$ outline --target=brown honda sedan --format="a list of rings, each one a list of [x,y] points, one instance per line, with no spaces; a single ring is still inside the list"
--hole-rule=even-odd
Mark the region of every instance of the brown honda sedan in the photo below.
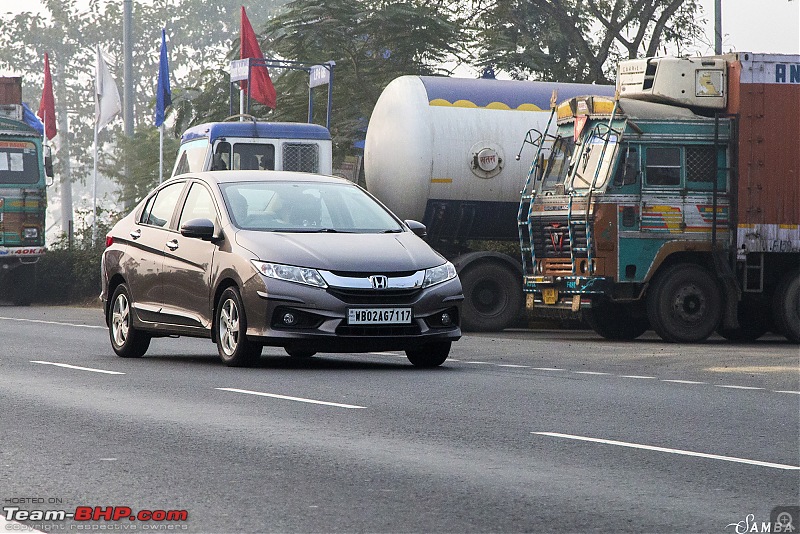
[[[425,367],[439,366],[446,360],[452,342],[460,338],[459,316],[463,294],[454,266],[423,242],[424,226],[413,221],[401,221],[370,194],[346,180],[318,175],[277,171],[221,171],[178,176],[159,186],[109,232],[102,262],[102,297],[113,350],[121,357],[144,356],[152,337],[182,335],[209,338],[217,344],[220,357],[226,365],[245,366],[259,359],[263,345],[284,347],[291,357],[309,357],[318,352],[363,352],[381,350],[404,350],[412,364]]]

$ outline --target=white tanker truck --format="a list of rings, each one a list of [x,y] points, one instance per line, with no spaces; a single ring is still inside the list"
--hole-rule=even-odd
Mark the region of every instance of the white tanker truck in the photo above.
[[[461,325],[467,330],[496,331],[507,327],[521,314],[523,301],[522,274],[518,251],[513,256],[497,250],[504,248],[486,242],[518,243],[517,213],[519,208],[519,195],[529,171],[533,149],[526,150],[518,161],[516,155],[531,128],[542,132],[547,126],[552,92],[556,90],[559,101],[586,94],[614,95],[614,86],[458,78],[403,76],[392,81],[379,97],[369,122],[365,145],[364,166],[367,189],[403,219],[421,220],[427,227],[429,243],[454,263],[459,272],[465,295]]]

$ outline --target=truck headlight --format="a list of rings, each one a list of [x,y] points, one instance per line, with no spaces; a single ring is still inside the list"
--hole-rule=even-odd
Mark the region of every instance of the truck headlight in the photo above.
[[[457,275],[456,269],[452,263],[446,261],[446,263],[437,267],[426,269],[424,280],[422,286],[423,288],[438,284],[455,278]]]
[[[328,286],[316,269],[308,268],[251,260],[252,263],[258,272],[263,275],[275,279],[292,282],[323,288]]]

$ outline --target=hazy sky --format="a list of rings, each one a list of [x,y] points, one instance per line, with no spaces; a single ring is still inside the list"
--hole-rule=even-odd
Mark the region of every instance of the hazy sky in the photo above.
[[[800,0],[722,0],[723,22],[723,50],[771,53],[787,53],[800,54]],[[698,50],[705,55],[713,53],[714,0],[700,0],[705,9],[705,17],[708,21],[707,40],[711,47],[707,49],[698,43]],[[0,0],[0,13],[33,10],[40,6],[39,0]],[[88,5],[89,0],[79,0],[79,4]],[[238,13],[232,13],[230,17],[238,17]]]

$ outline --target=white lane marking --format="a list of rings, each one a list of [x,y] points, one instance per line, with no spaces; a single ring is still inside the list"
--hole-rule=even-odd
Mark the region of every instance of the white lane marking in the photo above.
[[[465,361],[462,363],[471,364],[477,364],[492,365],[490,362],[476,361]]]
[[[531,368],[535,370],[548,371],[565,371],[564,369],[558,368],[548,368],[536,367]]]
[[[733,389],[748,390],[762,390],[765,388],[734,385],[718,385],[718,384],[714,386],[716,387]]]
[[[796,394],[800,395],[800,391],[795,391],[785,390],[783,391],[775,391],[773,392],[779,393],[783,393]]]
[[[275,398],[284,400],[288,400],[307,403],[316,404],[352,409],[364,409],[367,407],[361,406],[344,404],[317,400],[295,397],[281,395],[254,391],[232,388],[214,388],[218,390],[259,396]]]
[[[394,356],[405,357],[405,355],[399,354],[395,352],[383,351],[379,352],[370,352],[367,354],[386,356]]]
[[[528,368],[530,367],[525,365],[507,364],[498,364],[499,367],[514,368]]]
[[[124,375],[124,372],[120,372],[100,369],[83,367],[67,364],[54,362],[40,361],[33,361],[29,362],[38,364],[49,365],[71,369],[114,375]]]
[[[721,460],[731,462],[788,470],[800,470],[800,466],[788,465],[741,458],[718,455],[684,450],[661,447],[625,442],[558,433],[546,432],[531,432],[531,434],[562,438],[574,440],[591,442],[660,452],[712,459]]]
[[[576,374],[595,375],[610,375],[610,373],[603,372],[583,371],[574,371],[572,372]]]
[[[51,321],[29,319],[6,317],[0,317],[0,320],[4,320],[24,322],[38,323],[43,324],[52,324],[57,325],[77,327],[108,330],[106,326],[86,325],[70,323]]]
[[[653,376],[633,375],[620,375],[618,376],[622,378],[641,379],[654,379],[657,378]]]
[[[675,383],[686,384],[707,384],[706,382],[696,381],[685,380],[671,379],[663,379],[660,381],[665,382]]]

